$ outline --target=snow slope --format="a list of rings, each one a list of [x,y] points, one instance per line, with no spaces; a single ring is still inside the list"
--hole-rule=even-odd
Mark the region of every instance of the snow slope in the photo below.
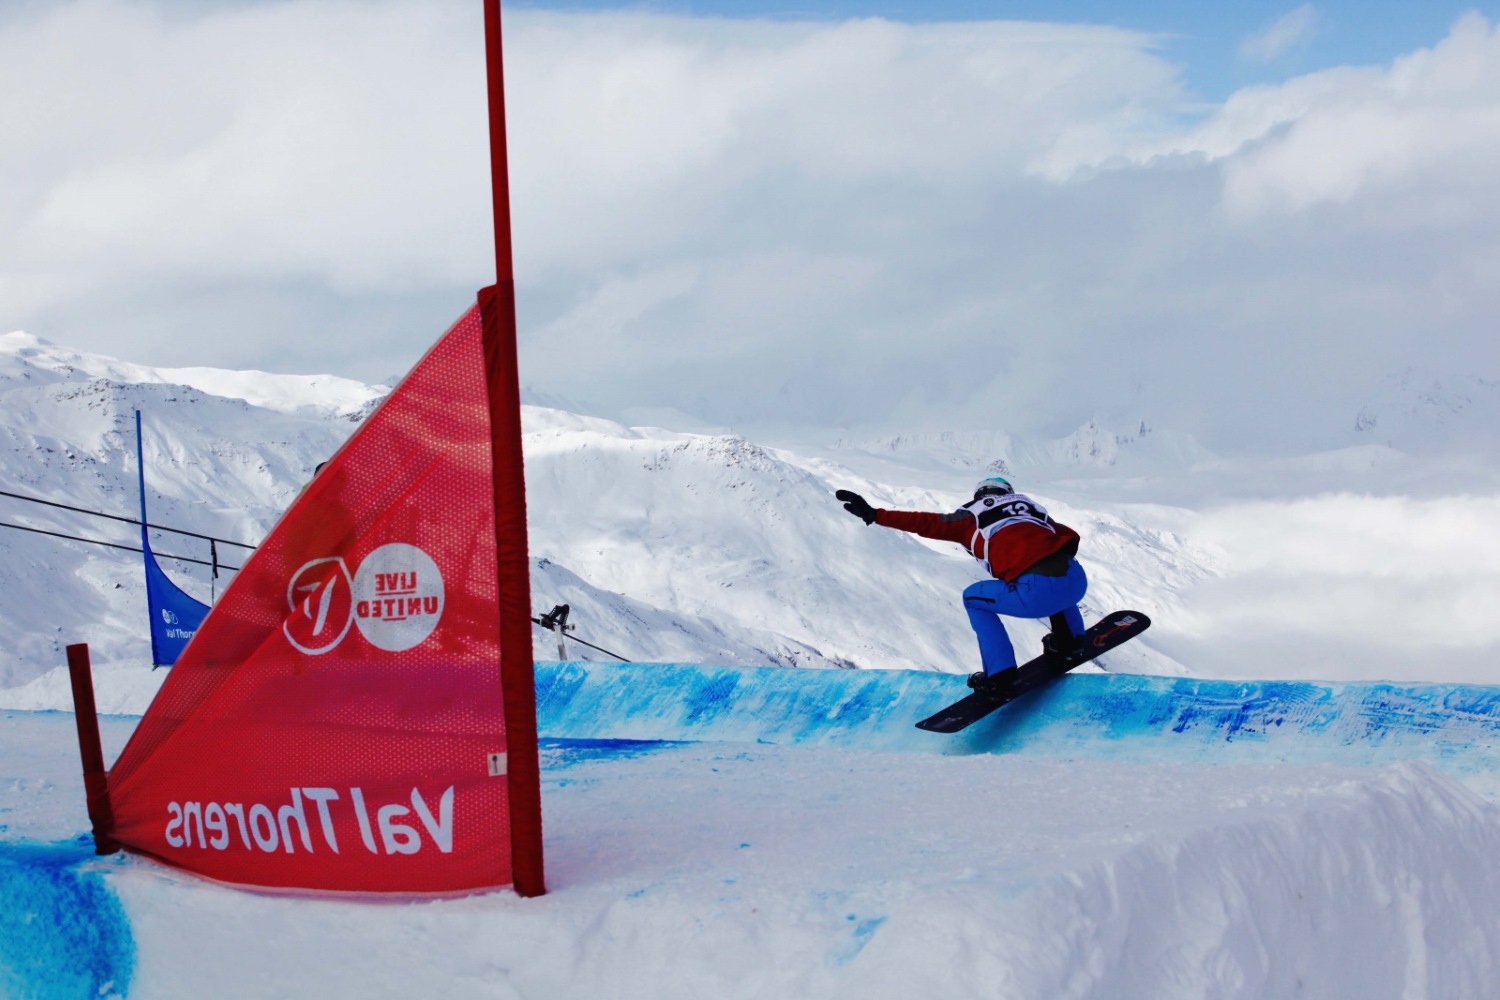
[[[63,349],[22,333],[0,336],[0,476],[6,490],[127,517],[138,516],[133,412],[144,411],[150,519],[188,530],[253,543],[271,526],[320,459],[331,453],[383,393],[344,379],[182,369],[151,369]],[[105,661],[127,658],[135,667],[149,666],[149,641],[143,628],[144,584],[138,556],[6,529],[0,533],[0,625],[9,639],[0,663],[0,687],[26,681],[56,666],[66,643],[88,641]],[[138,546],[138,528],[0,497],[5,522]],[[168,571],[192,594],[207,602],[211,585],[206,569],[167,562]],[[161,552],[209,560],[206,542],[159,534],[152,542]],[[220,554],[225,565],[238,565],[241,552],[225,546]]]
[[[1076,676],[981,723],[976,741],[942,741],[906,726],[957,682],[928,673],[670,668],[563,664],[544,666],[540,679],[548,896],[524,901],[505,891],[448,901],[387,905],[258,895],[217,887],[134,858],[88,859],[75,838],[87,825],[69,715],[8,713],[0,780],[0,993],[31,997],[365,997],[369,996],[683,998],[986,996],[1000,998],[1488,997],[1500,962],[1500,815],[1479,791],[1494,794],[1495,690],[1242,687],[1220,682]],[[134,720],[105,719],[106,747],[117,751]],[[636,739],[591,738],[627,725]]]
[[[949,506],[953,497],[873,480],[834,462],[756,445],[739,437],[636,428],[530,405],[524,411],[535,608],[570,603],[579,638],[633,660],[878,668],[972,669],[973,639],[955,596],[978,576],[975,565],[953,546],[935,547],[896,533],[869,530],[842,512],[829,494],[849,485],[884,503]],[[153,522],[253,543],[265,533],[321,460],[332,453],[386,390],[337,379],[195,369],[152,369],[60,348],[23,333],[0,337],[0,475],[13,491],[129,517],[136,513],[133,410],[144,412],[149,511]],[[65,690],[59,670],[66,643],[89,641],[98,667],[101,705],[112,711],[142,711],[158,681],[147,672],[143,581],[136,556],[0,528],[0,625],[11,638],[0,659],[0,696],[0,703],[22,707],[67,707],[65,699],[39,703],[35,692]],[[1162,528],[1155,508],[1078,509],[1058,507],[1090,535],[1094,587],[1087,610],[1094,614],[1127,601],[1155,613],[1172,605],[1174,589],[1207,573],[1194,547]],[[137,541],[132,527],[0,497],[0,520],[129,545]],[[166,569],[195,597],[211,599],[207,568],[165,560]],[[207,560],[206,543],[159,532],[152,540],[158,552]],[[1143,643],[1121,662],[1132,668],[1180,673],[1182,668]],[[1043,627],[1020,622],[1019,640],[1035,644]],[[538,655],[555,656],[552,637],[537,632]],[[221,546],[220,559],[235,566],[242,553]]]

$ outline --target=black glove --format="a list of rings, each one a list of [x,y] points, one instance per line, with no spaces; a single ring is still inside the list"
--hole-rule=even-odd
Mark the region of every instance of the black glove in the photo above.
[[[836,499],[844,502],[844,509],[855,516],[861,518],[867,525],[874,524],[876,519],[875,509],[859,494],[846,490],[838,490],[835,495]]]

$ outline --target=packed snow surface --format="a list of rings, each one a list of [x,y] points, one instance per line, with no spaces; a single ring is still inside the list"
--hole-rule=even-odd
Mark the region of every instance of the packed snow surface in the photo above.
[[[1097,739],[1049,740],[1060,709],[1129,678],[1074,677],[980,723],[979,743],[953,743],[911,730],[909,717],[944,697],[938,675],[760,670],[729,684],[723,671],[629,669],[560,664],[541,669],[543,731],[632,723],[640,733],[655,727],[680,739],[544,738],[543,792],[549,894],[530,900],[502,891],[449,901],[380,904],[253,894],[213,885],[130,856],[90,860],[70,715],[11,712],[4,719],[10,747],[0,759],[0,992],[23,997],[269,997],[912,997],[1083,998],[1486,997],[1499,967],[1500,813],[1463,778],[1487,787],[1492,770],[1449,766],[1500,726],[1480,692],[1414,689],[1382,720],[1371,691],[1333,692],[1368,734],[1363,766],[1338,765],[1340,741],[1256,740],[1246,715],[1272,717],[1297,703],[1297,691],[1247,692],[1238,721],[1226,712],[1172,749],[1101,732]],[[1220,690],[1158,692],[1155,709],[1119,724],[1170,742],[1193,707],[1233,701],[1222,681]],[[1413,718],[1466,698],[1470,713],[1444,737]],[[1342,713],[1328,703],[1287,727],[1312,734]],[[854,748],[900,726],[906,752]],[[117,751],[135,720],[105,718],[106,744]],[[882,683],[874,695],[833,683],[861,675]],[[780,742],[742,738],[757,721]],[[1241,735],[1248,752],[1214,755]],[[690,710],[664,709],[675,687]]]

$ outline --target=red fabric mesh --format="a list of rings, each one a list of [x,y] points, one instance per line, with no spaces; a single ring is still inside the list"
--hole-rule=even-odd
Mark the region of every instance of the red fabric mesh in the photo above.
[[[437,343],[305,490],[245,565],[182,655],[109,776],[118,842],[214,879],[262,886],[369,892],[453,892],[511,882],[507,778],[490,776],[489,755],[507,752],[501,682],[491,425],[480,312],[475,306]],[[441,801],[451,787],[451,821],[445,825]]]

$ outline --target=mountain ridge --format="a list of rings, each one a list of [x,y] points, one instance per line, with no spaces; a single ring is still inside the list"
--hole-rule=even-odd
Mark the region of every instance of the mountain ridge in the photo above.
[[[535,612],[568,602],[581,639],[635,660],[831,668],[899,668],[967,672],[975,663],[974,643],[957,596],[980,572],[962,552],[899,533],[874,531],[844,513],[830,496],[836,488],[859,488],[880,504],[945,508],[962,475],[926,486],[925,462],[907,467],[901,481],[880,481],[838,462],[838,448],[809,454],[740,437],[625,426],[605,419],[530,405],[523,407]],[[0,336],[0,473],[22,493],[127,517],[137,512],[133,413],[142,410],[150,522],[254,544],[270,529],[305,482],[389,390],[331,376],[295,376],[196,368],[155,368],[70,350],[25,333]],[[1,531],[0,624],[14,639],[0,663],[0,688],[25,686],[61,665],[63,645],[87,640],[103,674],[117,668],[149,674],[143,584],[138,556],[11,530]],[[1097,615],[1121,595],[1142,559],[1153,564],[1156,590],[1203,575],[1121,512],[1087,511],[1059,502],[1058,515],[1099,541],[1086,613]],[[4,498],[3,517],[11,524],[134,545],[134,528]],[[178,584],[205,603],[229,581],[200,566],[163,560]],[[208,543],[157,533],[152,545],[167,555],[209,560]],[[1143,646],[1124,660],[1133,668],[1181,673],[1180,666]],[[1020,621],[1013,630],[1019,645],[1038,642],[1042,626]],[[556,656],[555,636],[536,629],[536,655]],[[570,655],[600,655],[574,643]],[[1135,550],[1151,538],[1155,554]]]

